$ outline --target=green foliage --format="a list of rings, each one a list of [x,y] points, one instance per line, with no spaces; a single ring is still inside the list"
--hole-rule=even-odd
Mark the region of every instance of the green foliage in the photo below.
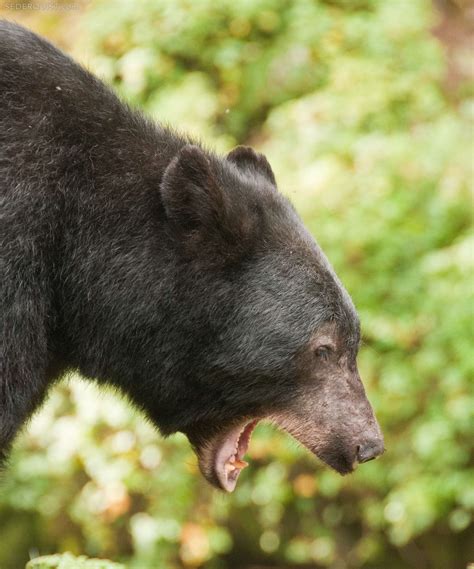
[[[66,553],[61,555],[55,555],[40,557],[34,559],[28,562],[25,569],[125,569],[124,565],[100,559],[89,559],[84,556],[76,557]]]
[[[112,394],[102,394],[76,380],[58,388],[18,444],[0,496],[0,567],[23,566],[29,549],[83,553],[126,561],[130,569],[194,567],[221,569],[254,565],[389,568],[466,566],[474,505],[474,476],[469,462],[473,438],[472,353],[471,349],[473,313],[471,209],[473,104],[467,87],[448,97],[444,90],[445,63],[442,48],[429,32],[436,17],[429,1],[389,2],[374,0],[243,0],[236,1],[94,0],[82,18],[84,59],[137,106],[225,151],[236,143],[253,143],[268,155],[283,191],[291,197],[354,298],[363,324],[364,344],[359,358],[362,376],[386,436],[387,453],[380,459],[363,466],[351,477],[342,478],[317,463],[287,437],[265,426],[258,427],[249,453],[251,464],[231,498],[215,494],[198,475],[196,461],[183,436],[160,440],[151,427]]]

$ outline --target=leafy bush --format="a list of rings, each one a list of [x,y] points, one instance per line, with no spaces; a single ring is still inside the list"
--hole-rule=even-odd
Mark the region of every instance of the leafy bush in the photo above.
[[[287,437],[259,426],[250,450],[251,464],[232,497],[217,496],[198,476],[196,462],[183,436],[160,441],[153,429],[114,396],[101,394],[75,380],[58,388],[17,446],[0,498],[0,529],[2,536],[0,566],[23,562],[29,549],[69,551],[125,560],[129,567],[185,567],[228,568],[264,564],[278,566],[389,567],[462,567],[467,561],[474,497],[473,472],[469,462],[473,432],[472,359],[472,267],[471,207],[473,103],[466,88],[448,97],[444,91],[445,62],[441,46],[430,34],[436,15],[429,2],[422,0],[401,3],[372,0],[268,0],[210,1],[120,0],[116,2],[94,0],[82,18],[84,59],[129,99],[157,117],[198,136],[224,151],[236,143],[252,143],[268,154],[282,190],[290,196],[327,253],[353,297],[361,315],[364,343],[360,356],[361,373],[385,433],[388,452],[379,460],[363,466],[352,477],[342,478],[318,464]]]
[[[27,563],[26,569],[125,569],[124,565],[100,559],[89,559],[83,556],[76,557],[67,553],[60,555],[55,555],[40,557],[34,559]]]

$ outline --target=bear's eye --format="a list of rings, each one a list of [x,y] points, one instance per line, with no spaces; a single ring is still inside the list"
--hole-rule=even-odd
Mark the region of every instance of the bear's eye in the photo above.
[[[325,361],[328,360],[333,350],[330,346],[324,345],[325,346],[320,346],[316,348],[314,353],[317,358]]]

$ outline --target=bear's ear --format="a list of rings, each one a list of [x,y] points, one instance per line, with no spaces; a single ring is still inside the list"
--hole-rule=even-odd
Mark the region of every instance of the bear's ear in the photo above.
[[[214,232],[219,225],[222,216],[224,212],[224,196],[213,173],[210,160],[199,147],[192,145],[186,145],[178,153],[165,170],[161,184],[161,193],[165,212],[174,225],[187,234],[198,233],[203,231]]]
[[[251,174],[259,174],[263,176],[276,188],[276,180],[270,164],[264,155],[256,152],[253,148],[246,146],[236,146],[227,156],[227,160],[234,163],[235,165]]]

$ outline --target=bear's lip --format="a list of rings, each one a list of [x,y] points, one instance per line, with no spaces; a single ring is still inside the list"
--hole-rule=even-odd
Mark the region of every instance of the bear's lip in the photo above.
[[[258,419],[254,419],[238,426],[228,431],[220,443],[216,451],[213,464],[215,476],[221,488],[227,492],[231,492],[235,489],[238,478],[241,472],[248,464],[243,459],[247,451],[252,433],[258,423]]]

